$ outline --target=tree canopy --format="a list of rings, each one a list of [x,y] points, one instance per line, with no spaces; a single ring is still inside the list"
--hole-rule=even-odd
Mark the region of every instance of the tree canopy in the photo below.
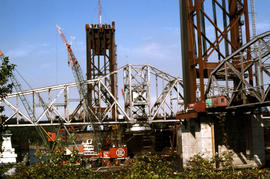
[[[0,71],[0,100],[4,99],[7,95],[7,94],[12,92],[13,83],[12,82],[11,83],[9,79],[12,74],[15,67],[15,65],[14,64],[10,64],[9,59],[10,58],[6,57],[0,56],[0,64],[1,62]],[[3,112],[4,108],[3,106],[0,106],[0,113]]]

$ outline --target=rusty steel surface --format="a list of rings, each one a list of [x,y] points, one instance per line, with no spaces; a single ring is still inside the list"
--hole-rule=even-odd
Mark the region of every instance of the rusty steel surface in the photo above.
[[[197,118],[198,116],[198,112],[192,111],[193,112],[185,113],[181,113],[176,116],[177,119],[186,119]]]
[[[205,94],[205,85],[210,74],[219,64],[223,60],[228,56],[250,40],[248,9],[247,0],[221,0],[179,0],[180,8],[181,35],[182,55],[182,66],[184,86],[185,106],[186,106],[190,103],[201,101],[205,101],[207,97]],[[252,69],[250,68],[245,71],[248,76],[248,83],[253,86],[253,76]],[[244,62],[241,63],[241,58],[235,58],[232,63],[239,64],[238,70]],[[234,83],[234,89],[238,86],[240,82],[238,78],[231,77]],[[248,61],[252,58],[249,53],[244,60]],[[224,75],[222,80],[226,81]],[[217,17],[217,15],[222,15],[222,17]],[[213,37],[213,31],[215,34]]]
[[[116,70],[117,69],[116,58],[115,30],[115,23],[112,21],[112,25],[108,24],[102,24],[104,25],[96,24],[86,24],[86,52],[87,60],[86,58],[87,68],[87,80],[95,79],[106,75]],[[91,106],[93,111],[97,113],[102,113],[102,111],[106,110],[108,106],[105,103],[110,103],[113,99],[108,96],[105,92],[104,88],[101,88],[101,93],[98,92],[98,86],[89,85],[88,88],[89,99],[89,103]],[[117,97],[117,78],[116,74],[112,74],[109,79],[105,83],[106,87],[108,87],[113,95]],[[113,118],[116,118],[116,112],[113,108],[112,113]],[[101,98],[106,99],[104,104],[100,102]]]

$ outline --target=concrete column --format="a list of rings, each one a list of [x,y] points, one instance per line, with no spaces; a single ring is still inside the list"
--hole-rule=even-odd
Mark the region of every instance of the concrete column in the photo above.
[[[216,145],[218,145],[218,153],[221,154],[225,152],[233,152],[233,165],[236,167],[259,167],[265,165],[265,158],[264,137],[264,133],[263,124],[261,118],[257,116],[249,114],[238,114],[234,116],[227,117],[228,122],[225,127],[227,128],[227,133],[229,140],[229,144],[225,145],[220,143]]]
[[[210,120],[200,118],[202,119],[193,119],[188,121],[186,125],[182,125],[182,149],[183,167],[186,167],[187,161],[193,156],[197,154],[201,154],[203,157],[207,158],[211,158],[213,153],[212,149],[214,144],[212,144]]]
[[[223,128],[222,130],[218,124],[220,119],[217,118],[214,126],[215,130],[214,136],[213,133],[213,127],[211,131],[211,116],[205,117],[201,117],[198,119],[191,119],[183,123],[180,130],[178,130],[177,135],[177,144],[178,148],[177,151],[182,158],[183,162],[183,167],[186,167],[188,161],[193,155],[199,154],[206,158],[210,159],[216,152],[220,155],[222,155],[229,152],[233,153],[233,165],[236,167],[259,167],[265,164],[264,130],[261,117],[250,114],[238,113],[236,114],[227,115]],[[212,141],[212,135],[215,138]],[[225,136],[226,140],[223,140]],[[216,149],[218,151],[213,151]],[[227,141],[227,143],[223,142]]]

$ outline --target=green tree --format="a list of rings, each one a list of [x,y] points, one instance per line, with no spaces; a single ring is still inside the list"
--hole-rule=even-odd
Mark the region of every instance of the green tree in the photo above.
[[[14,64],[10,64],[9,59],[8,57],[4,57],[3,54],[1,57],[0,55],[0,60],[1,64],[0,69],[0,101],[4,99],[7,95],[7,94],[12,92],[13,83],[9,81],[9,79],[12,74],[15,67],[15,65]],[[4,111],[4,107],[2,106],[0,106],[0,113]],[[0,124],[2,124],[2,116],[0,116]]]

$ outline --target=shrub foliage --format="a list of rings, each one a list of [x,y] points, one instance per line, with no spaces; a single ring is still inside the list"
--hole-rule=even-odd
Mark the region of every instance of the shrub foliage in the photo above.
[[[47,153],[47,161],[41,159],[44,155],[40,155],[40,163],[32,166],[27,166],[23,164],[16,165],[16,174],[12,176],[4,176],[4,174],[11,166],[2,167],[0,171],[1,177],[14,178],[129,178],[195,178],[223,178],[227,179],[250,178],[270,178],[270,171],[266,169],[251,168],[247,169],[235,169],[232,164],[232,154],[224,154],[220,156],[216,156],[211,159],[207,159],[200,155],[195,155],[189,160],[185,169],[181,171],[176,168],[175,162],[177,157],[163,157],[157,154],[153,154],[149,153],[138,156],[133,159],[131,159],[129,164],[119,170],[106,170],[106,172],[100,172],[99,170],[75,164],[80,158],[77,153],[73,153],[70,157],[64,156],[64,150],[60,147],[57,152],[51,152]]]

